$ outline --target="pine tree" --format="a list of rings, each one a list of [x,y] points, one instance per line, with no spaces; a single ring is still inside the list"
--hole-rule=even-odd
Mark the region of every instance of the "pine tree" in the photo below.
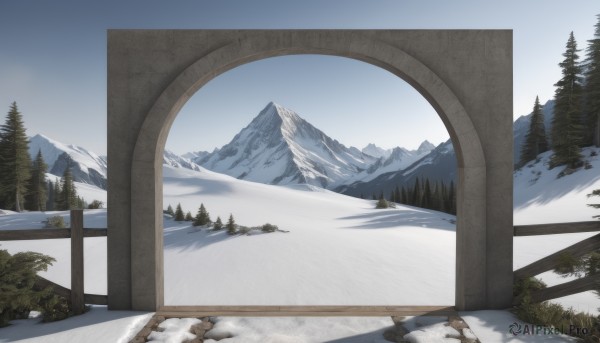
[[[566,52],[562,55],[566,58],[559,65],[562,69],[562,78],[556,83],[554,115],[552,122],[552,147],[554,154],[551,159],[551,167],[555,167],[561,165],[565,165],[569,168],[576,168],[580,166],[582,157],[580,150],[582,142],[583,131],[581,109],[581,97],[582,93],[581,78],[581,67],[578,62],[577,47],[573,32],[571,32],[566,47]]]
[[[214,223],[213,228],[215,230],[219,230],[223,229],[223,224],[221,218],[220,219],[219,215]]]
[[[411,205],[419,207],[421,207],[421,188],[418,176],[415,181],[412,194]]]
[[[65,170],[61,179],[60,184],[60,190],[57,194],[58,202],[57,200],[58,206],[56,209],[61,211],[73,209],[77,208],[82,205],[78,196],[69,165]]]
[[[548,143],[546,137],[542,108],[539,102],[539,97],[536,96],[530,123],[529,129],[526,135],[525,140],[521,149],[521,155],[519,165],[523,166],[528,162],[535,159],[540,154],[548,150]]]
[[[28,151],[28,140],[21,114],[18,110],[16,102],[13,102],[7,115],[5,123],[0,128],[0,208],[13,209],[18,212],[24,209],[25,197],[27,193],[27,185],[30,175],[31,160]]]
[[[175,221],[184,221],[185,217],[182,209],[180,203],[179,203],[176,208],[175,213]]]
[[[453,181],[451,181],[448,190],[447,195],[448,193],[448,198],[447,213],[454,214],[456,214],[456,193],[455,186]]]
[[[55,210],[54,209],[55,198],[54,189],[54,183],[50,180],[47,181],[47,186],[48,194],[46,204],[46,210],[51,211]]]
[[[169,204],[166,211],[165,212],[165,213],[170,215],[173,216],[175,215],[174,211],[171,205]]]
[[[589,44],[586,50],[585,70],[584,74],[585,78],[584,93],[584,112],[586,113],[588,124],[588,131],[589,143],[595,144],[596,147],[600,147],[600,15],[597,15],[598,21],[595,26],[595,31],[594,38],[588,41]]]
[[[422,202],[421,207],[429,209],[431,209],[432,199],[432,193],[429,180],[428,177],[425,182],[422,199],[423,199]]]
[[[53,210],[57,211],[62,209],[61,208],[61,198],[62,190],[60,182],[57,178],[54,183],[54,189],[53,194],[54,192],[54,197]]]
[[[193,221],[194,219],[190,211],[188,211],[185,216],[185,221]]]
[[[33,161],[31,169],[31,177],[29,183],[29,190],[27,198],[27,209],[34,211],[46,211],[47,195],[47,183],[45,174],[47,170],[47,165],[46,165],[40,150],[39,150],[34,161]]]
[[[233,235],[236,234],[236,224],[232,214],[230,214],[228,221],[226,225],[227,232],[229,235]]]
[[[211,223],[210,215],[209,214],[202,203],[201,203],[200,207],[195,218],[193,225],[196,226],[202,226],[207,225]]]
[[[401,203],[405,204],[409,204],[409,198],[406,187],[404,186],[402,186],[401,195]]]

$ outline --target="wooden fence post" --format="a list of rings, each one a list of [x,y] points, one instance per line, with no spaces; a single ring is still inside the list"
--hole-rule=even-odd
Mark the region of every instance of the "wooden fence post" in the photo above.
[[[70,210],[71,243],[71,299],[74,315],[82,314],[84,310],[84,264],[83,241],[84,234],[83,231],[83,210]]]

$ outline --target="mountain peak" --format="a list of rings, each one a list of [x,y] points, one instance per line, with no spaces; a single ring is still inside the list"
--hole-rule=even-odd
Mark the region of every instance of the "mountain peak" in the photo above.
[[[427,153],[434,149],[435,147],[432,143],[427,140],[426,140],[422,142],[418,148],[417,151],[419,154],[423,153]]]

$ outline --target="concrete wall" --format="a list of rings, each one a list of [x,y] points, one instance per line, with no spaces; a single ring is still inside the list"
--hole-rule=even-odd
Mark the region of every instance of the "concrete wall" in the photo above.
[[[508,30],[108,30],[108,201],[110,205],[108,216],[108,285],[109,309],[155,310],[163,305],[162,178],[162,155],[169,130],[179,110],[198,89],[218,75],[239,65],[269,57],[293,54],[325,54],[352,58],[379,66],[397,75],[415,87],[434,107],[450,133],[458,158],[458,171],[456,305],[458,309],[506,308],[512,303],[512,31]]]

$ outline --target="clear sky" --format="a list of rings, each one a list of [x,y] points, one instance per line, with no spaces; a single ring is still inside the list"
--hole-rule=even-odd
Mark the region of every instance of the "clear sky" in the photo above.
[[[253,29],[301,28],[308,29],[514,29],[514,118],[530,112],[537,94],[543,103],[553,97],[555,83],[560,77],[559,66],[569,33],[573,30],[580,49],[584,49],[591,38],[600,8],[599,0],[556,1],[552,0],[455,1],[431,0],[355,1],[351,0],[305,1],[270,1],[130,0],[124,1],[38,0],[1,0],[0,5],[0,112],[3,118],[11,102],[17,101],[30,135],[41,133],[66,143],[81,145],[103,155],[106,151],[106,28]],[[271,100],[294,110],[326,133],[345,144],[361,147],[369,141],[388,148],[397,145],[413,148],[425,137],[436,144],[447,137],[439,120],[426,102],[401,80],[365,63],[339,58],[312,55],[281,57],[259,61],[236,68],[216,78],[200,90],[183,109],[173,126],[167,147],[177,152],[211,149],[227,142]]]

